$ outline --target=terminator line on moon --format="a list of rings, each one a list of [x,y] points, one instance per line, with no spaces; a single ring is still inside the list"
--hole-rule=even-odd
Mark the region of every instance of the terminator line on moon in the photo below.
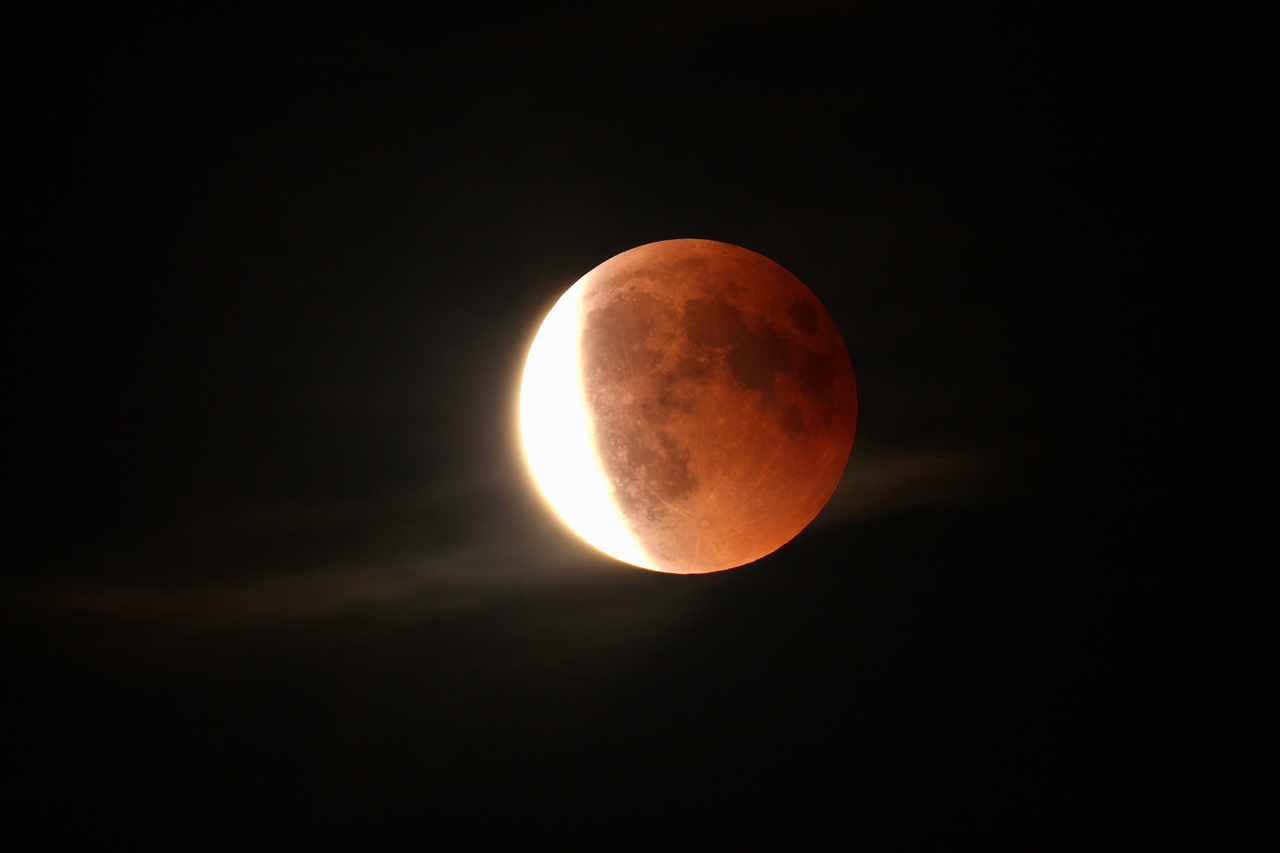
[[[753,251],[709,240],[673,240],[648,244],[617,255],[586,274],[561,297],[541,326],[527,359],[521,387],[520,416],[523,441],[535,479],[555,509],[588,542],[616,558],[643,568],[676,573],[703,573],[731,568],[759,559],[787,543],[817,515],[840,481],[852,446],[856,422],[856,386],[848,355],[834,322],[812,292],[782,267]]]

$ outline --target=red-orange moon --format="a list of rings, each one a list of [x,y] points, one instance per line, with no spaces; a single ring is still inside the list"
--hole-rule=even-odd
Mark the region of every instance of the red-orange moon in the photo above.
[[[766,556],[792,539],[817,516],[842,478],[854,437],[857,407],[854,373],[837,327],[814,293],[781,266],[747,249],[708,240],[671,240],[641,246],[616,256],[593,269],[565,294],[541,327],[526,366],[521,399],[521,423],[530,465],[552,504],[579,534],[616,557],[646,568],[675,573],[701,573],[733,568]]]

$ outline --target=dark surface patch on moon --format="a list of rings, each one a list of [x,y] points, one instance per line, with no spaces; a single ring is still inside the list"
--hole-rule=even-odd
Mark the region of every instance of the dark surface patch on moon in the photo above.
[[[817,314],[810,306],[799,300],[793,300],[788,309],[788,313],[799,329],[808,335],[816,335],[819,326]]]
[[[776,405],[775,378],[778,374],[794,372],[804,353],[816,358],[814,354],[779,336],[772,325],[766,325],[758,331],[752,331],[740,312],[726,302],[719,293],[708,299],[690,299],[683,306],[682,325],[692,346],[726,351],[702,355],[704,360],[724,358],[737,381],[744,387],[760,392],[766,403]],[[808,309],[815,324],[816,315]]]
[[[645,346],[653,330],[656,301],[649,293],[628,292],[615,298],[607,306],[595,310],[588,319],[583,338],[584,352],[589,354],[589,370],[597,382],[607,381],[606,375],[630,376],[647,373],[655,367],[662,358],[662,353]]]
[[[757,332],[746,334],[736,343],[729,353],[728,362],[736,378],[743,386],[761,392],[766,404],[776,404],[775,379],[777,374],[790,372],[793,367],[794,359],[791,347],[768,326]]]
[[[692,345],[720,349],[738,344],[747,335],[746,326],[739,312],[727,304],[721,295],[717,294],[708,299],[690,299],[684,303],[682,325]]]
[[[830,421],[829,406],[821,402],[822,395],[829,390],[833,372],[829,364],[814,352],[780,335],[776,324],[760,324],[761,328],[753,331],[740,312],[726,302],[722,295],[716,294],[707,299],[689,299],[683,307],[682,325],[693,348],[710,348],[719,352],[703,354],[701,363],[723,359],[742,387],[760,392],[762,405],[776,409],[781,426],[789,433],[800,433],[804,428],[804,419],[798,407],[781,403],[775,389],[776,379],[781,375],[797,374],[799,385],[810,400],[806,401],[815,421],[824,424]],[[807,305],[797,300],[789,306],[788,313],[806,334],[813,335],[818,329],[818,315]],[[739,292],[741,288],[727,281]]]
[[[813,411],[816,416],[823,419],[823,423],[829,422],[831,414],[831,406],[823,402],[830,399],[836,377],[835,365],[811,350],[801,349],[799,353],[799,362],[796,368],[796,374],[803,391],[815,404]]]

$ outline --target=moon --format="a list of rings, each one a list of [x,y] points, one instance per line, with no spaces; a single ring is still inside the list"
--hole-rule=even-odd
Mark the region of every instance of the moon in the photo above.
[[[789,542],[816,517],[840,481],[852,447],[857,417],[856,383],[848,355],[836,325],[814,294],[783,267],[748,249],[708,240],[681,239],[650,243],[619,254],[584,275],[557,302],[540,327],[525,364],[520,395],[521,434],[530,467],[542,491],[560,516],[589,543],[615,558],[646,569],[685,574],[721,571],[758,560]]]

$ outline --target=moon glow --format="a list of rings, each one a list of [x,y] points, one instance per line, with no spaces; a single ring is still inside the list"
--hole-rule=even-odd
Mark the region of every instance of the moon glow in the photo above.
[[[817,298],[794,276],[767,258],[736,246],[705,240],[672,240],[644,245],[616,256],[587,273],[562,296],[540,327],[526,362],[520,393],[521,432],[528,460],[540,488],[563,519],[592,545],[620,560],[648,569],[679,573],[703,573],[731,568],[759,559],[790,541],[819,513],[840,481],[852,446],[856,422],[856,386],[848,355],[836,326]]]

